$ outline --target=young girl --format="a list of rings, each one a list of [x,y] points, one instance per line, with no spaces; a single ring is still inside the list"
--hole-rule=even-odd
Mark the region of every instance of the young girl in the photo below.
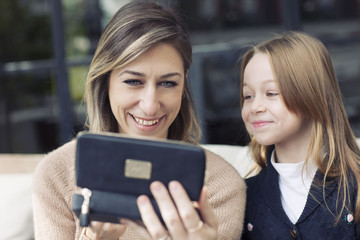
[[[289,32],[262,43],[250,49],[243,57],[241,69],[241,96],[242,116],[252,140],[250,148],[260,171],[255,177],[247,179],[247,202],[244,225],[243,239],[360,239],[360,192],[358,188],[360,181],[360,151],[348,121],[344,108],[330,55],[322,43],[318,40],[303,33]]]

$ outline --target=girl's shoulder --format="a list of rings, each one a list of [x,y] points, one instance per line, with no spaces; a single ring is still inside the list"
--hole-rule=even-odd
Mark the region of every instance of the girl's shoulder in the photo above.
[[[271,169],[269,169],[269,166],[267,166],[263,168],[255,175],[250,177],[245,180],[247,185],[247,186],[255,184],[257,182],[268,181],[269,179],[273,180],[277,175],[277,173],[273,171],[271,173]]]

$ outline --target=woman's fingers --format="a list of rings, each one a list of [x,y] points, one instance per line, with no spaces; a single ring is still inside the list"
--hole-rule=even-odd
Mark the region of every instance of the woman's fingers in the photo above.
[[[207,189],[205,186],[202,190],[198,204],[201,218],[195,209],[192,201],[190,200],[186,191],[178,181],[173,181],[169,183],[169,191],[160,181],[155,181],[150,186],[152,194],[156,201],[162,216],[165,226],[162,223],[157,215],[149,198],[145,195],[139,196],[137,202],[142,219],[143,224],[128,220],[121,221],[125,224],[133,228],[145,238],[160,239],[166,239],[170,235],[172,240],[182,239],[190,239],[194,237],[198,239],[216,239],[218,226],[217,219],[207,199]]]
[[[184,225],[187,230],[187,231],[198,228],[199,224],[201,224],[201,220],[194,207],[194,205],[189,198],[185,190],[182,186],[178,181],[172,181],[169,185],[169,190],[175,203]]]
[[[184,239],[186,233],[181,219],[178,213],[178,210],[174,204],[173,200],[168,191],[166,187],[159,181],[154,181],[150,186],[151,191],[157,203],[163,219],[166,225],[169,232],[172,236],[176,236],[179,239]]]
[[[200,212],[201,218],[195,209],[193,203],[189,198],[185,190],[180,183],[176,181],[172,181],[169,185],[169,189],[172,197],[173,198],[186,230],[189,237],[193,235],[200,239],[216,239],[218,226],[216,216],[213,211],[207,199],[207,188],[203,186],[198,204],[198,207]]]
[[[142,195],[138,197],[137,202],[138,206],[143,222],[152,238],[157,239],[158,239],[167,234],[167,230],[166,230],[157,216],[155,211],[152,205],[150,200],[147,196],[143,195]]]

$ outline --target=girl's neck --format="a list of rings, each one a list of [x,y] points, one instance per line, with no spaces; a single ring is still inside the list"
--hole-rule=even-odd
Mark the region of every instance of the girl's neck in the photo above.
[[[311,138],[309,133],[309,136],[307,137],[302,138],[297,141],[289,141],[285,143],[275,145],[275,156],[276,162],[281,163],[298,163],[306,160],[308,153],[309,146],[310,140]]]
[[[306,160],[307,155],[308,151],[308,144],[305,148],[305,146],[299,146],[291,148],[283,148],[279,146],[275,146],[275,159],[277,163],[298,163]]]
[[[305,121],[304,124],[302,133],[295,136],[282,141],[275,144],[275,157],[276,162],[281,163],[298,163],[306,160],[308,153],[309,145],[311,140],[311,136],[313,121]]]

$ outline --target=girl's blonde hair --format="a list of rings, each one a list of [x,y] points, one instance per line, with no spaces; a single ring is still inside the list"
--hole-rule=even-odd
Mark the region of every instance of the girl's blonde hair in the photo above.
[[[307,158],[314,160],[320,170],[324,175],[323,190],[331,178],[338,180],[338,198],[337,205],[341,209],[337,214],[337,221],[339,220],[343,211],[349,207],[352,201],[349,189],[354,185],[360,186],[360,151],[349,123],[342,99],[331,58],[325,46],[318,40],[304,33],[296,32],[288,32],[264,42],[248,50],[242,58],[241,69],[241,89],[243,85],[244,69],[253,56],[258,52],[268,54],[273,73],[283,100],[288,109],[314,121]],[[260,145],[255,141],[251,141],[250,146],[254,159],[261,169],[267,165],[265,154],[269,147]],[[355,217],[356,221],[360,221],[360,191],[356,186],[356,206]],[[244,102],[244,96],[241,90],[240,95],[242,107]]]
[[[190,68],[192,57],[192,49],[187,30],[183,21],[175,12],[153,2],[147,1],[133,1],[120,8],[112,18],[105,28],[91,63],[86,82],[85,95],[85,101],[87,105],[87,111],[88,115],[87,124],[89,131],[96,132],[119,132],[118,124],[111,110],[108,95],[108,83],[110,74],[113,69],[121,67],[129,63],[153,46],[161,42],[165,42],[175,47],[181,56],[183,61],[185,76]],[[169,128],[168,137],[170,139],[180,140],[193,143],[198,143],[201,133],[194,107],[190,95],[189,88],[186,76],[184,87],[184,91],[179,114]]]

